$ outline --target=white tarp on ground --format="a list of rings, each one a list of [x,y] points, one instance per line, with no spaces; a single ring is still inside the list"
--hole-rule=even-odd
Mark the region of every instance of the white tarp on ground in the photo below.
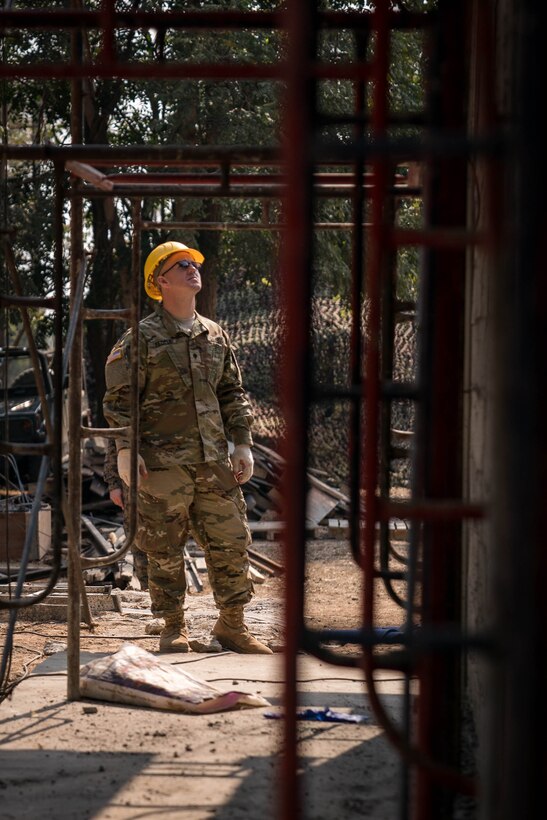
[[[188,713],[205,714],[235,709],[270,706],[269,702],[257,694],[229,691],[223,692],[206,682],[201,681],[177,666],[159,660],[157,656],[135,645],[126,643],[115,654],[94,660],[80,668],[80,690],[84,697],[127,704]]]

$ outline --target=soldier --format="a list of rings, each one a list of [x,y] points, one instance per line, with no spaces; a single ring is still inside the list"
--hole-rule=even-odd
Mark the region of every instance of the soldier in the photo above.
[[[240,486],[252,477],[253,467],[250,405],[242,386],[241,375],[228,335],[219,325],[195,312],[195,298],[201,287],[202,253],[179,242],[165,242],[154,249],[145,260],[144,275],[146,294],[159,303],[154,312],[139,324],[139,360],[138,545],[148,555],[148,575],[152,614],[165,619],[165,627],[160,636],[160,650],[186,652],[190,648],[183,610],[186,586],[183,551],[191,515],[193,532],[205,554],[208,572],[219,615],[212,632],[225,648],[244,653],[271,653],[271,649],[254,638],[244,623],[243,610],[253,595],[247,549],[251,542],[244,501]],[[129,372],[131,330],[122,335],[107,358],[104,414],[110,426],[126,427],[130,420]],[[118,474],[129,486],[130,444],[128,435],[116,439]],[[232,456],[228,456],[228,438],[235,444]]]

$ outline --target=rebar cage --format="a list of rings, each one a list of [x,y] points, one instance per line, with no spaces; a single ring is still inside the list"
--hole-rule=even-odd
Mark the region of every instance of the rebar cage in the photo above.
[[[154,226],[140,221],[140,202],[148,196],[282,200],[283,225],[262,222],[256,227],[282,231],[282,284],[285,328],[281,399],[286,428],[284,506],[286,538],[285,752],[281,787],[281,816],[303,817],[304,808],[299,785],[296,723],[298,654],[302,649],[334,664],[350,664],[361,670],[376,718],[401,755],[400,817],[437,818],[452,816],[453,794],[477,795],[477,778],[462,771],[461,748],[465,675],[471,655],[478,653],[492,665],[507,648],[498,630],[467,628],[464,589],[467,583],[465,548],[470,527],[486,525],[496,513],[487,511],[484,497],[474,498],[465,482],[466,394],[470,260],[475,254],[498,262],[505,216],[501,203],[499,170],[509,158],[520,162],[527,145],[521,132],[514,149],[485,102],[478,125],[470,122],[469,87],[482,88],[482,101],[494,98],[491,4],[442,0],[410,12],[404,3],[377,2],[358,11],[321,10],[315,2],[291,1],[279,11],[123,11],[107,0],[94,12],[74,1],[71,8],[21,11],[6,7],[0,14],[3,29],[47,27],[73,37],[72,60],[51,64],[3,64],[1,78],[61,78],[71,81],[74,114],[71,146],[3,145],[2,154],[8,162],[33,158],[52,162],[60,179],[71,172],[72,307],[77,318],[70,350],[72,413],[71,476],[79,473],[81,429],[81,336],[83,319],[108,318],[103,311],[86,315],[81,303],[83,245],[81,203],[85,197],[122,197],[132,201],[135,235]],[[284,140],[280,146],[126,146],[82,145],[81,81],[88,77],[231,80],[236,78],[281,80],[285,110]],[[347,423],[351,553],[363,572],[363,610],[360,630],[312,630],[305,620],[306,504],[311,416],[328,401],[344,407]],[[320,383],[316,363],[323,354],[314,335],[310,308],[317,290],[315,238],[317,206],[322,197],[342,197],[350,203],[351,219],[338,227],[350,235],[351,352],[340,384]],[[284,57],[275,63],[130,62],[118,55],[117,32],[130,28],[209,30],[256,28],[286,34]],[[394,110],[390,104],[393,39],[408,32],[418,32],[424,47],[423,104],[419,110]],[[78,536],[79,488],[72,479],[67,524],[70,540],[72,605],[70,697],[78,697],[79,610],[81,589]],[[375,585],[379,579],[401,607],[401,626],[391,651],[377,651],[387,641],[375,625]],[[399,727],[389,718],[375,684],[376,670],[397,669],[405,678],[405,716]],[[396,378],[394,363],[395,331],[402,321],[416,324],[417,362],[413,378]],[[340,79],[352,82],[355,110],[338,114],[321,109],[320,83]],[[420,250],[420,277],[415,300],[400,297],[400,259],[404,249]],[[354,39],[353,59],[327,63],[321,55],[321,35],[341,29]],[[481,188],[489,205],[479,224],[473,224],[469,168],[480,167]],[[401,437],[394,440],[393,419],[398,402],[412,408],[411,446],[401,449]],[[103,42],[100,59],[85,58],[76,46],[80,30],[98,31]],[[393,462],[402,458],[407,462],[411,489],[405,497],[393,497]],[[401,556],[389,535],[393,519],[409,522],[409,549]],[[139,242],[133,252],[133,306],[124,315],[136,324],[139,311]],[[421,213],[413,228],[401,221],[401,202],[420,202]],[[520,424],[520,440],[508,447],[502,467],[530,441],[530,430]],[[151,168],[145,173],[99,173],[93,165]],[[533,183],[521,187],[521,204],[537,207]],[[510,809],[485,801],[487,816],[511,817]],[[337,643],[351,643],[361,651],[353,655],[336,651]],[[55,210],[60,225],[63,196],[59,182]],[[520,82],[530,74],[523,48]],[[62,374],[60,329],[56,370]],[[48,447],[55,448],[58,434],[52,426]],[[530,544],[536,544],[538,532],[529,524]],[[499,496],[509,499],[509,479]],[[540,272],[535,268],[529,280],[537,284]],[[538,467],[532,455],[525,468]],[[514,331],[522,344],[522,324]]]

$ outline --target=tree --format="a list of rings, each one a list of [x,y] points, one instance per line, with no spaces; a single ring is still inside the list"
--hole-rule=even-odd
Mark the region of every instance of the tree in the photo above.
[[[84,140],[86,144],[168,144],[191,145],[273,141],[275,134],[275,93],[270,84],[239,83],[130,81],[84,80]],[[47,281],[52,282],[53,259],[51,241],[53,175],[47,163],[22,163],[4,168],[3,184],[10,216],[20,227],[15,243],[18,262],[30,287],[40,292]],[[91,308],[129,303],[129,273],[132,224],[129,215],[129,202],[91,198],[85,208],[85,230],[90,272],[86,303]],[[168,32],[164,38],[151,31],[120,32],[116,45],[123,60],[170,60],[227,59],[236,53],[246,59],[276,59],[274,33],[238,32],[192,35],[192,52],[188,51],[188,32]],[[22,80],[3,84],[4,142],[13,142],[21,118],[29,125],[19,129],[22,142],[66,143],[70,138],[70,96],[67,82],[38,82]],[[207,257],[206,287],[199,306],[214,316],[217,276],[229,275],[236,242],[215,232],[196,231],[182,235],[176,232],[142,234],[143,256],[158,242],[172,237],[201,246]],[[3,42],[6,61],[64,60],[68,57],[69,39],[47,33],[27,33],[16,32]],[[176,199],[172,201],[144,200],[143,217],[150,220],[159,209],[164,220],[221,221],[230,210],[230,202]],[[121,327],[93,322],[86,327],[92,377],[95,388],[94,417],[101,424],[100,400],[104,389],[104,360]],[[86,58],[97,59],[101,43],[93,31],[85,34],[83,48]],[[130,8],[155,9],[157,4],[133,0]],[[233,7],[233,3],[202,3],[201,8]],[[164,10],[179,8],[175,1],[163,4]],[[222,260],[224,240],[229,248],[226,263]],[[256,4],[242,0],[240,7],[248,10]],[[86,7],[99,8],[97,0]]]
[[[89,80],[84,81],[84,139],[87,144],[121,145],[278,145],[282,119],[280,82],[259,80],[177,81]],[[278,231],[166,231],[142,232],[142,257],[157,243],[171,238],[197,244],[206,255],[205,287],[197,309],[215,317],[218,285],[269,290],[276,283]],[[17,227],[13,248],[30,292],[42,293],[51,288],[53,268],[51,207],[54,177],[50,164],[34,162],[3,165],[0,183],[5,194],[4,223]],[[230,61],[276,62],[282,53],[283,37],[279,32],[262,30],[210,31],[169,30],[164,33],[138,29],[117,32],[117,50],[124,60]],[[90,307],[111,307],[129,304],[132,227],[129,201],[100,198],[85,201],[85,239],[90,275],[85,304]],[[68,82],[19,80],[2,83],[3,142],[70,143],[70,95]],[[263,204],[257,200],[177,198],[143,200],[143,218],[193,222],[260,222]],[[393,110],[408,108],[420,100],[422,48],[418,34],[395,34],[391,93]],[[348,231],[317,232],[317,281],[322,290],[346,301],[351,249]],[[68,36],[61,33],[10,31],[2,42],[4,61],[67,60],[70,44]],[[90,369],[95,389],[93,408],[96,423],[102,423],[101,403],[104,361],[121,328],[120,324],[91,322],[86,329]],[[353,85],[347,81],[322,81],[318,87],[318,103],[325,112],[344,115],[353,113]],[[357,45],[349,31],[324,31],[319,37],[319,52],[326,62],[354,58]],[[203,9],[272,10],[281,4],[276,0],[198,0],[193,7]],[[347,200],[322,200],[316,216],[325,221],[350,221],[352,211]],[[83,39],[85,58],[98,59],[102,44],[97,33],[90,30]],[[408,254],[401,265],[401,283],[412,283],[416,261]],[[124,8],[156,11],[157,3],[149,0],[126,0]],[[332,125],[328,134],[337,141],[351,138],[350,126]],[[331,9],[363,8],[350,0],[333,0],[322,4]],[[49,328],[47,317],[39,317],[40,336],[45,342]],[[47,0],[31,0],[18,6],[52,8]],[[272,221],[280,218],[278,201],[269,203]],[[178,0],[164,0],[163,10],[180,9]],[[89,0],[85,8],[100,9],[100,0]],[[420,218],[411,209],[404,218]],[[151,305],[144,298],[144,309],[147,313]],[[68,277],[68,242],[66,252]]]

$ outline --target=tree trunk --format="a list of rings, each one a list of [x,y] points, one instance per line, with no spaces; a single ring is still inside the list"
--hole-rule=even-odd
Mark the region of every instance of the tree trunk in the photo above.
[[[221,241],[220,231],[199,231],[198,236],[198,245],[205,258],[202,280],[202,290],[197,299],[197,310],[203,315],[216,321],[217,313],[217,296],[218,290],[219,256]],[[221,205],[218,201],[210,200],[205,203],[204,221],[219,221]]]
[[[93,225],[95,254],[91,268],[89,292],[86,301],[86,307],[110,309],[129,305],[129,296],[130,248],[125,244],[123,232],[118,229],[115,209],[105,208],[101,201],[95,201],[94,206]],[[86,327],[90,402],[94,423],[100,426],[106,426],[102,411],[102,399],[105,389],[104,367],[106,359],[114,343],[126,327],[122,323],[109,321],[88,321]]]

